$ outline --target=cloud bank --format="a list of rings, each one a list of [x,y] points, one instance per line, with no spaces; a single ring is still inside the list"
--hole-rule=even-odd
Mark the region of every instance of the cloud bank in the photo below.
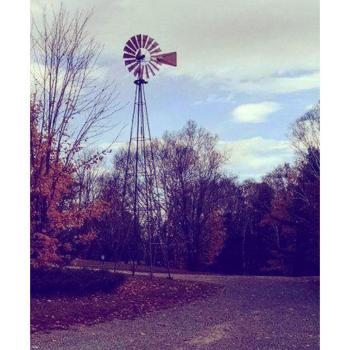
[[[157,39],[163,51],[178,51],[178,68],[173,70],[165,70],[160,74],[185,75],[205,84],[221,81],[227,89],[234,87],[241,91],[254,92],[264,90],[273,93],[285,93],[318,87],[319,53],[319,0],[259,0],[251,1],[241,0],[193,1],[181,0],[174,1],[166,0],[101,0],[97,1],[89,0],[64,0],[63,4],[71,10],[81,8],[83,3],[86,9],[94,8],[94,16],[89,28],[104,45],[104,55],[120,59],[124,44],[130,36],[140,33],[146,33]],[[57,6],[57,2],[52,0],[32,0],[32,11],[34,15],[40,13],[41,6]],[[297,72],[297,75],[290,76],[290,72]]]
[[[228,141],[220,141],[218,147],[219,150],[224,152],[228,158],[225,167],[226,170],[239,176],[241,180],[249,178],[258,179],[261,175],[267,173],[283,162],[292,162],[294,159],[294,155],[289,143],[287,140],[283,140],[267,139],[259,136],[230,142]]]

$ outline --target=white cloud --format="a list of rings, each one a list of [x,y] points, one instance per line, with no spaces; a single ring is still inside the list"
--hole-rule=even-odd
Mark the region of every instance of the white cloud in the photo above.
[[[104,55],[121,60],[122,48],[129,37],[138,33],[147,33],[158,41],[163,51],[178,51],[178,68],[166,67],[160,74],[171,74],[188,76],[201,82],[230,83],[227,87],[235,86],[242,91],[268,91],[282,93],[318,87],[317,76],[301,75],[297,77],[289,77],[288,72],[316,72],[319,68],[319,0],[271,0],[267,1],[225,0],[210,1],[194,0],[190,1],[186,0],[169,1],[159,0],[119,0],[85,0],[84,5],[85,10],[94,7],[95,14],[90,25],[90,30],[104,46]],[[62,0],[69,9],[82,8],[82,0]],[[38,4],[56,4],[53,0],[32,0],[32,7],[37,14]]]
[[[124,149],[128,147],[128,143],[126,142],[113,142],[112,146],[111,144],[106,142],[103,142],[98,145],[99,150],[100,149],[107,149],[107,148],[113,151],[118,151],[122,149]]]
[[[195,105],[207,104],[214,103],[230,103],[234,102],[234,93],[230,92],[232,93],[226,94],[225,94],[222,96],[218,94],[209,94],[206,98],[202,100],[198,100],[193,103]]]
[[[241,123],[261,123],[267,120],[270,115],[280,109],[280,105],[274,102],[270,102],[266,101],[268,102],[264,102],[253,104],[244,104],[237,107],[232,111],[233,121]]]
[[[266,139],[259,136],[257,137],[243,139],[235,141],[223,141],[219,142],[218,148],[225,153],[228,160],[226,164],[225,169],[237,175],[242,179],[252,178],[257,179],[274,169],[277,166],[285,162],[292,162],[294,158],[293,152],[288,141],[284,140]]]
[[[269,77],[261,79],[255,80],[251,80],[240,82],[234,85],[235,89],[242,92],[252,93],[267,92],[267,93],[280,94],[296,92],[306,90],[315,89],[319,87],[320,83],[320,77],[319,72],[314,72],[307,74],[303,74],[299,76],[295,76]]]

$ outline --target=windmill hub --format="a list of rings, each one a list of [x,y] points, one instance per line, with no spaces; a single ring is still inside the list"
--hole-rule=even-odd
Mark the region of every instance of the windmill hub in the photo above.
[[[150,52],[147,50],[143,48],[142,48],[138,50],[136,58],[137,60],[142,62],[143,63],[149,62],[151,58]]]
[[[136,59],[139,61],[143,61],[145,59],[145,55],[139,54],[136,56]]]

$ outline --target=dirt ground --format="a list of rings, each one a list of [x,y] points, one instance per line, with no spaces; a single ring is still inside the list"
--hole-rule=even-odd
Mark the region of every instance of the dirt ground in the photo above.
[[[203,349],[224,350],[230,349],[245,350],[260,350],[319,349],[319,277],[273,277],[194,275],[187,274],[174,276],[179,280],[201,281],[222,285],[220,292],[207,298],[193,301],[185,304],[177,304],[169,308],[156,311],[133,319],[123,320],[116,318],[98,324],[77,326],[66,330],[55,330],[49,333],[37,332],[32,336],[32,349],[53,350],[126,350],[130,349],[145,350],[171,350]]]

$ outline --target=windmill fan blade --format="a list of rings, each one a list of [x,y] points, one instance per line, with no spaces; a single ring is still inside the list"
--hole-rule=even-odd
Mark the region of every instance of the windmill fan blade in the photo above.
[[[150,71],[153,75],[154,77],[155,73],[152,69],[150,64],[149,63],[148,67]]]
[[[132,40],[134,38],[131,38],[131,40],[130,38],[126,44],[126,46],[127,46],[135,52],[137,49],[136,45],[134,44]]]
[[[140,34],[139,33],[136,37],[138,45],[138,48],[142,47],[142,35]]]
[[[130,73],[131,71],[132,73],[133,69],[135,69],[138,65],[140,63],[136,62],[135,63],[131,65],[128,67],[127,67]]]
[[[158,69],[156,61],[150,61],[149,64],[154,68],[159,71],[159,67]]]
[[[146,78],[149,79],[149,75],[148,66],[148,65],[145,66],[145,70]]]
[[[166,53],[155,56],[154,57],[157,61],[158,63],[162,63],[164,64],[173,66],[177,66],[177,56],[176,52],[172,52],[170,53]]]
[[[147,49],[147,51],[149,47],[154,41],[154,39],[150,37],[148,37],[148,39],[146,43],[145,44],[145,49]]]
[[[132,49],[126,45],[124,48],[124,52],[126,52],[130,54],[133,54],[134,55],[136,51],[137,50]]]
[[[148,36],[147,35],[143,35],[142,40],[142,46],[140,47],[144,48],[147,40],[148,38]]]
[[[127,66],[135,62],[137,62],[137,61],[134,57],[133,59],[127,60],[125,60],[125,65]]]
[[[130,39],[133,44],[133,45],[135,49],[135,50],[139,48],[137,41],[135,36],[134,36]]]
[[[152,56],[157,53],[160,53],[161,51],[162,50],[158,47],[156,48],[151,51],[150,52],[151,56]]]
[[[150,52],[158,46],[159,46],[157,42],[155,40],[153,43],[148,49]]]
[[[139,66],[134,72],[134,74],[136,77],[140,77],[142,80],[143,72],[143,66]]]
[[[135,55],[130,54],[128,53],[124,53],[123,58],[126,59],[135,59]]]
[[[139,63],[137,67],[133,72],[133,73],[136,77],[139,73],[140,69]]]

